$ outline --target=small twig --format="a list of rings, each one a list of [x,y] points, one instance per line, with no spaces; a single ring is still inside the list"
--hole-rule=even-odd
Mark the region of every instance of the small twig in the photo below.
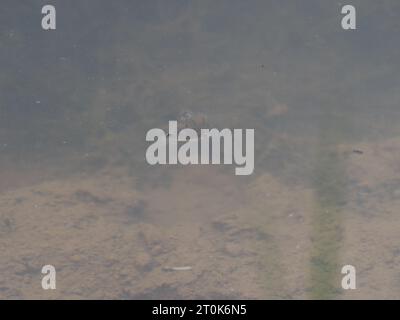
[[[165,271],[185,271],[192,270],[192,267],[190,266],[185,266],[171,267],[168,266],[161,268]]]

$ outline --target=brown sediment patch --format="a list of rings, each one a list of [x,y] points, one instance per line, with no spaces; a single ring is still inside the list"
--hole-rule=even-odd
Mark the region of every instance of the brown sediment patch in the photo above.
[[[77,174],[67,178],[41,182],[3,192],[0,197],[0,275],[0,298],[119,298],[123,299],[146,298],[307,298],[310,285],[309,271],[311,255],[318,239],[312,234],[315,205],[315,190],[301,186],[284,184],[273,175],[265,173],[251,180],[244,181],[213,166],[174,167],[168,184],[153,188],[145,187],[138,189],[134,178],[123,168],[107,168],[97,174]],[[342,160],[349,183],[345,202],[341,206],[343,238],[337,253],[340,264],[352,264],[357,267],[358,290],[345,292],[337,297],[354,298],[391,298],[400,296],[398,270],[400,263],[398,228],[400,221],[398,216],[400,187],[398,162],[400,151],[400,139],[392,139],[380,142],[337,146],[337,154]],[[43,291],[40,286],[41,276],[40,269],[44,264],[53,264],[57,270],[57,291]],[[354,148],[363,150],[362,154],[351,153]]]
[[[110,169],[93,176],[87,175],[75,175],[65,179],[41,183],[3,193],[0,198],[1,207],[0,222],[1,252],[1,298],[155,298],[159,297],[168,298],[180,297],[191,298],[227,297],[238,298],[259,296],[255,276],[258,267],[253,261],[254,252],[242,247],[240,236],[235,237],[236,245],[225,247],[228,235],[215,228],[212,220],[225,212],[230,212],[234,206],[229,204],[224,212],[223,205],[235,198],[235,191],[229,178],[212,173],[194,171],[192,178],[189,171],[176,173],[169,189],[137,191],[134,180],[122,171]],[[45,291],[40,288],[41,267],[46,264],[55,265],[57,272],[57,291]],[[190,270],[166,272],[165,266],[179,267],[183,265],[191,266]],[[235,228],[240,231],[242,227],[239,221]],[[214,208],[213,212],[203,208]]]
[[[313,202],[313,190],[297,186],[288,186],[283,184],[276,178],[268,174],[264,174],[258,178],[250,185],[249,194],[252,200],[253,210],[246,213],[250,225],[257,226],[257,230],[261,230],[269,235],[269,239],[258,248],[261,265],[259,275],[265,289],[263,298],[307,298],[306,290],[309,286],[309,262],[312,243],[310,237]]]
[[[393,138],[371,143],[367,142],[357,144],[356,148],[362,150],[364,154],[349,155],[347,159],[347,171],[352,183],[349,193],[349,200],[345,213],[345,244],[341,257],[342,265],[350,264],[356,267],[357,273],[357,289],[345,291],[343,297],[347,299],[395,299],[400,297],[400,279],[399,275],[400,265],[399,237],[400,218],[399,214],[400,206],[400,138]],[[348,145],[342,147],[348,150],[355,147]]]
[[[0,233],[2,254],[0,258],[1,287],[0,296],[4,298],[118,298],[123,299],[154,298],[267,298],[304,297],[307,252],[310,244],[307,237],[308,219],[308,203],[309,191],[284,186],[275,178],[265,174],[249,184],[210,166],[176,168],[168,186],[138,190],[134,179],[123,169],[107,169],[95,175],[78,174],[65,179],[46,182],[6,192],[1,197]],[[41,276],[40,269],[44,264],[53,264],[57,270],[57,291],[43,291],[40,286]]]
[[[148,203],[149,217],[154,224],[163,225],[179,224],[183,222],[198,223],[210,221],[221,213],[231,212],[244,204],[244,185],[234,176],[220,173],[215,166],[190,166],[186,167],[181,167],[175,171],[172,180],[168,187],[163,187],[153,188],[144,192],[147,203]]]

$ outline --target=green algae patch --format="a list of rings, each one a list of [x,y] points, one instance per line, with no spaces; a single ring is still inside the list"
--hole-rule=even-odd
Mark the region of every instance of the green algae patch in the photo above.
[[[345,167],[340,153],[337,149],[337,137],[334,132],[325,132],[326,135],[322,135],[321,142],[317,151],[317,162],[313,177],[313,184],[315,195],[315,203],[312,218],[312,229],[311,233],[312,245],[310,264],[310,283],[309,294],[311,299],[332,299],[337,298],[340,293],[340,266],[339,264],[340,252],[343,240],[343,207],[346,203],[346,190],[347,180],[345,172]]]

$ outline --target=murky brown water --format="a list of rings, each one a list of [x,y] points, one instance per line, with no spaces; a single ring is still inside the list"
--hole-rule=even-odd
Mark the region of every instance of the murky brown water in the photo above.
[[[72,6],[64,1],[52,1],[57,9],[57,30],[46,32],[40,29],[42,1],[31,1],[29,5],[6,1],[0,13],[0,89],[0,298],[5,299],[194,299],[249,299],[400,299],[400,254],[398,230],[400,223],[400,113],[398,45],[400,7],[396,1],[353,1],[358,11],[358,30],[347,33],[340,28],[340,6],[336,3],[323,4],[319,1],[222,1],[218,2],[130,1],[99,2],[90,0]],[[151,166],[145,162],[146,132],[153,127],[163,128],[186,110],[207,116],[207,122],[218,128],[255,128],[255,172],[249,177],[236,176],[231,165]],[[341,267],[349,263],[357,269],[357,290],[341,289]],[[43,290],[41,268],[49,263],[57,269],[57,290]]]

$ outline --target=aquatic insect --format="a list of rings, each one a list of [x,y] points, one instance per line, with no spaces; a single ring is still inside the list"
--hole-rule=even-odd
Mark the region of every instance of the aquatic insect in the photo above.
[[[235,162],[239,167],[235,168],[235,175],[249,175],[253,173],[254,169],[254,129],[245,129],[243,138],[243,129],[226,129],[219,130],[215,128],[211,129],[207,129],[207,118],[202,114],[194,114],[188,111],[181,114],[177,121],[169,121],[168,131],[158,128],[150,129],[146,135],[146,141],[150,141],[154,142],[146,149],[146,160],[150,165],[161,164],[180,164],[184,165],[193,164],[232,164]],[[223,143],[223,152],[220,148]]]
[[[193,129],[199,134],[201,129],[207,128],[211,127],[208,121],[208,118],[205,113],[199,112],[196,113],[189,110],[181,111],[177,119],[178,126],[177,129],[180,130],[188,128]],[[169,136],[169,133],[166,135]]]

